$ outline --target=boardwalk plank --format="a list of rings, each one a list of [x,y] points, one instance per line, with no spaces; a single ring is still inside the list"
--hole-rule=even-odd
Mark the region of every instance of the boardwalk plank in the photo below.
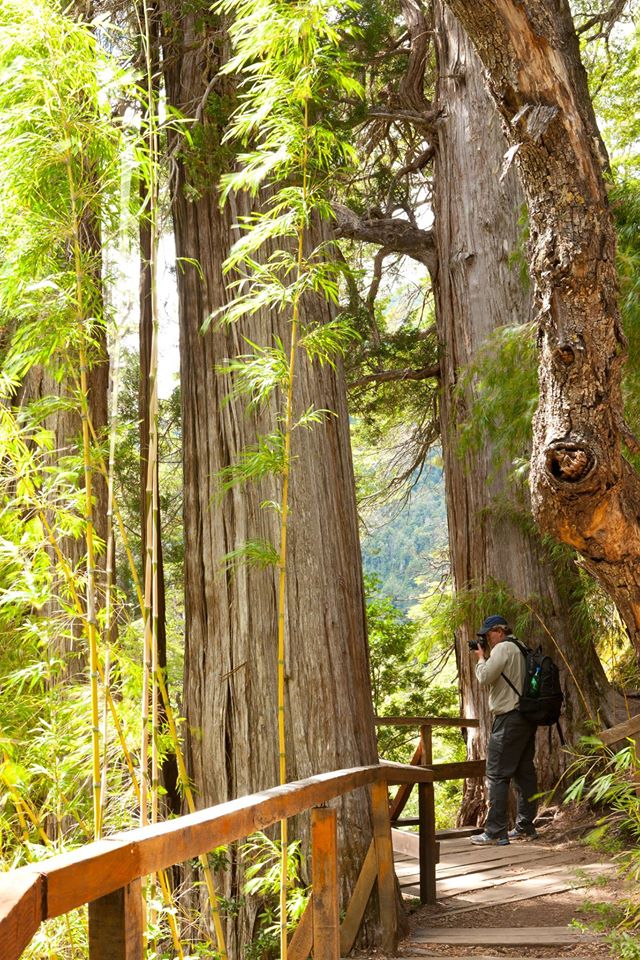
[[[553,865],[548,863],[531,870],[522,870],[518,872],[495,872],[491,874],[475,873],[460,877],[439,880],[437,887],[439,900],[474,892],[507,884],[520,884],[535,879],[560,873],[568,876],[567,868],[557,864]]]
[[[595,934],[585,933],[566,926],[544,927],[498,928],[427,928],[414,930],[409,941],[404,941],[405,950],[409,950],[412,944],[433,943],[466,946],[484,945],[497,946],[562,946],[598,942],[601,938]]]
[[[491,861],[509,861],[516,862],[529,860],[536,850],[549,852],[549,848],[537,846],[534,849],[533,844],[521,842],[507,845],[503,847],[493,846],[486,848],[477,848],[470,844],[468,850],[456,851],[449,853],[446,848],[441,851],[440,866],[450,866],[464,864],[481,864]]]
[[[527,865],[549,863],[563,863],[562,859],[555,853],[540,850],[533,852],[526,858],[516,861],[506,861],[502,860],[485,862],[473,864],[461,864],[448,867],[438,867],[437,878],[441,880],[464,876],[470,872],[488,874],[498,874],[510,868],[526,868]]]
[[[446,910],[446,916],[458,915],[489,906],[493,906],[546,896],[574,889],[581,889],[579,881],[575,880],[574,876],[564,878],[561,874],[557,874],[554,879],[550,881],[544,876],[533,879],[518,888],[518,883],[506,884],[500,888],[489,888],[485,890],[481,890],[476,894],[467,894],[460,904]],[[402,892],[415,896],[415,887],[405,887]],[[597,871],[588,871],[585,867],[581,866],[587,873]]]
[[[441,953],[421,953],[416,957],[403,956],[395,960],[447,960],[448,957],[452,960],[469,960],[469,955],[447,953],[446,957]],[[553,957],[535,957],[527,956],[527,960],[591,960],[591,957],[577,957],[573,952],[569,958],[566,953],[561,956]],[[474,953],[471,960],[508,960],[503,953],[500,954]],[[555,947],[555,944],[550,945]]]

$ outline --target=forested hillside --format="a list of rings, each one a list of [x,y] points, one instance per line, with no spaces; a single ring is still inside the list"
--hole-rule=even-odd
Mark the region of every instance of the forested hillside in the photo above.
[[[437,461],[425,467],[419,479],[406,496],[399,495],[394,501],[363,511],[362,534],[362,554],[364,571],[378,579],[380,591],[405,613],[423,598],[431,585],[440,582],[448,574],[448,552],[445,497],[442,469]]]

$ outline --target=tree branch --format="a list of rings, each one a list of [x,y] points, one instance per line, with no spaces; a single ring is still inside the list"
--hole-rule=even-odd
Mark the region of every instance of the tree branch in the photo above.
[[[432,33],[429,29],[421,0],[401,0],[400,5],[410,38],[410,51],[407,69],[400,83],[399,92],[400,103],[415,110],[420,114],[427,114],[431,105],[425,97],[425,74],[429,44]]]
[[[592,37],[586,38],[590,41],[602,38],[608,38],[615,24],[623,15],[627,4],[627,0],[614,0],[607,9],[592,17],[576,28],[576,34],[581,35],[596,26],[600,27],[599,32]]]
[[[432,109],[424,112],[410,109],[403,109],[384,106],[386,107],[371,107],[367,116],[367,121],[385,120],[394,121],[402,121],[407,122],[418,128],[426,128],[428,133],[433,134],[436,121],[438,117],[438,110]]]
[[[335,221],[333,231],[336,238],[343,238],[376,244],[386,248],[391,252],[405,255],[425,265],[431,274],[435,273],[436,261],[434,241],[432,231],[418,228],[404,220],[389,218],[362,218],[349,208],[341,204],[332,204]]]
[[[374,373],[366,375],[348,384],[348,389],[353,389],[365,386],[369,384],[375,384],[389,382],[397,382],[409,380],[418,381],[433,378],[438,378],[440,375],[440,368],[438,363],[431,366],[419,369],[403,368],[405,369],[393,369]]]

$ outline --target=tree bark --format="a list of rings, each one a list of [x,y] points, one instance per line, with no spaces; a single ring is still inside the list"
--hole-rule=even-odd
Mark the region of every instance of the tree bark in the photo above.
[[[435,3],[440,120],[435,162],[435,234],[438,269],[435,278],[437,324],[441,343],[441,419],[451,559],[455,591],[481,589],[491,581],[502,583],[516,602],[527,602],[545,623],[561,655],[535,619],[530,633],[521,639],[543,646],[559,662],[567,701],[562,723],[568,742],[577,738],[589,716],[607,715],[609,686],[590,639],[579,640],[573,621],[571,595],[578,577],[574,563],[568,562],[560,569],[552,562],[539,537],[526,522],[529,506],[508,478],[510,465],[489,438],[481,448],[459,453],[459,427],[474,400],[471,386],[460,395],[459,379],[487,339],[499,326],[529,322],[531,315],[530,295],[511,259],[520,244],[518,220],[524,200],[514,169],[500,179],[505,143],[498,116],[483,86],[480,64],[462,28],[441,2]],[[484,758],[490,724],[486,693],[475,681],[475,659],[466,648],[479,624],[469,621],[459,633],[457,648],[463,716],[482,718],[482,727],[468,732],[468,759]],[[538,735],[538,768],[543,789],[552,789],[567,764],[567,756],[557,747],[550,752],[545,730]],[[475,822],[484,812],[483,785],[469,782],[462,809],[463,822]],[[483,616],[501,610],[485,609]]]
[[[533,511],[541,528],[580,550],[587,568],[615,601],[640,657],[640,533],[637,506],[640,496],[640,479],[621,454],[620,425],[622,414],[621,375],[625,346],[618,309],[614,227],[608,205],[603,172],[608,161],[596,124],[569,5],[565,0],[446,0],[451,10],[461,20],[479,55],[510,146],[505,162],[516,159],[527,200],[531,227],[530,268],[535,284],[535,307],[539,328],[540,360],[540,401],[535,420],[531,480]]]
[[[244,337],[267,346],[276,334],[288,339],[288,324],[262,312],[240,328],[212,326],[202,335],[202,321],[228,299],[221,266],[235,236],[234,223],[252,211],[247,197],[237,197],[221,213],[214,185],[222,152],[214,114],[231,91],[212,86],[215,107],[204,102],[205,91],[219,64],[221,33],[209,16],[183,15],[179,5],[165,2],[165,72],[169,102],[190,117],[201,116],[203,122],[191,125],[192,138],[205,145],[197,156],[183,154],[175,167],[172,202],[179,270],[181,382],[184,459],[184,501],[186,624],[184,707],[189,768],[202,807],[272,786],[277,782],[276,644],[276,580],[274,571],[246,567],[224,572],[223,556],[256,536],[278,543],[278,518],[259,504],[279,497],[275,481],[234,489],[219,503],[217,474],[273,426],[271,411],[249,413],[241,401],[229,400],[230,379],[215,370],[226,358],[248,352]],[[362,578],[344,380],[341,368],[313,368],[301,363],[294,391],[298,410],[314,405],[337,413],[312,431],[295,431],[287,591],[286,717],[289,779],[377,760],[369,680]],[[343,892],[352,886],[371,839],[369,803],[363,790],[342,801],[339,820]],[[237,919],[227,918],[230,955],[241,956],[255,929],[258,904],[249,898]],[[242,894],[243,865],[233,850],[225,880],[225,895],[236,898]],[[307,836],[308,824],[296,823],[298,835]]]
[[[142,562],[143,584],[147,542],[147,487],[148,459],[150,440],[150,382],[153,327],[151,248],[152,242],[150,222],[143,214],[139,224],[140,260],[140,283],[139,298],[140,310],[139,333],[139,386],[138,399],[140,454],[140,521],[141,541],[140,554]],[[157,648],[158,664],[161,670],[166,670],[167,659],[166,605],[161,506],[158,502],[156,518],[157,568]],[[178,767],[175,752],[172,748],[164,757],[161,768],[162,785],[166,791],[165,803],[171,813],[179,814],[181,804],[178,787]],[[157,104],[160,79],[159,14],[157,4],[144,0],[147,4],[150,29],[150,66],[153,73],[153,84]],[[159,714],[162,724],[167,720],[164,704],[160,701]],[[141,206],[147,199],[145,183],[141,187]],[[156,464],[156,481],[159,485],[159,455]],[[145,22],[141,11],[140,21]]]

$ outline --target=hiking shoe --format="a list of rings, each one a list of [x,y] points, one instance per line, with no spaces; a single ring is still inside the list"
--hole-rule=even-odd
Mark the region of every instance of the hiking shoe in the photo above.
[[[510,841],[507,837],[490,837],[485,831],[483,833],[471,836],[470,839],[471,843],[482,846],[487,845],[493,845],[502,846],[509,845]]]
[[[521,830],[516,827],[508,832],[509,840],[535,840],[539,838],[539,835],[535,829],[535,828],[530,831]]]

